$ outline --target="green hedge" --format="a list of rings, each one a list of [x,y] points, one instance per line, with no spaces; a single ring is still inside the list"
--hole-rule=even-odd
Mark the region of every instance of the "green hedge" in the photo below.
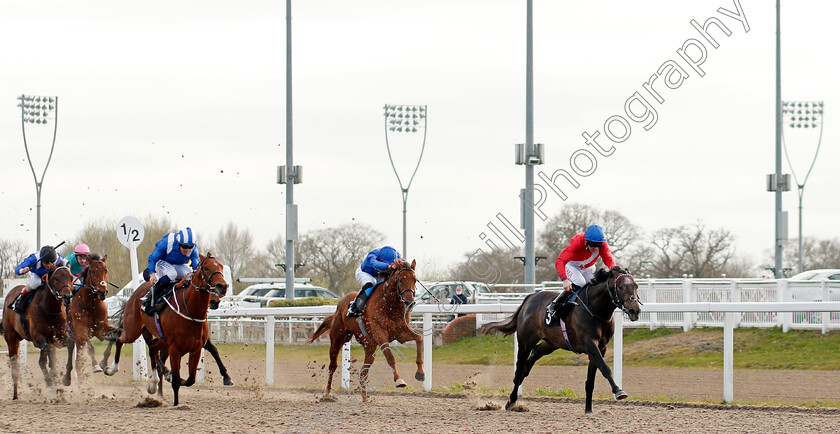
[[[304,298],[292,300],[274,300],[268,303],[268,307],[291,307],[310,306],[333,305],[337,305],[339,300],[336,298],[327,298],[327,299],[316,297],[307,297],[309,298]]]

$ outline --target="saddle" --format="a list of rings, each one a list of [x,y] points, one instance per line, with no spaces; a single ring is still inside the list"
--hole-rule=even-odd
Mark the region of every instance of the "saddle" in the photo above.
[[[571,310],[570,306],[577,304],[576,300],[578,299],[580,291],[585,287],[579,287],[573,284],[573,289],[561,303],[561,299],[566,293],[562,292],[555,297],[549,304],[546,309],[545,324],[548,326],[555,326],[560,325],[562,321],[562,317],[566,316]]]

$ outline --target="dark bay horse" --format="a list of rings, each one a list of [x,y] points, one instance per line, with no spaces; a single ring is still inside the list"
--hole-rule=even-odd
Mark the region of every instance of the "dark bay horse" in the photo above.
[[[611,270],[601,269],[597,271],[591,283],[579,292],[578,304],[565,319],[568,337],[568,344],[560,326],[545,326],[546,307],[558,295],[558,291],[544,291],[527,296],[514,315],[503,321],[491,323],[483,327],[484,334],[503,333],[505,337],[515,333],[519,348],[512,392],[505,409],[509,409],[517,400],[519,387],[537,360],[559,348],[589,355],[589,363],[585,387],[586,393],[585,414],[592,411],[592,396],[596,370],[600,371],[610,384],[615,400],[621,400],[628,396],[614,381],[609,367],[604,360],[607,345],[614,333],[613,311],[618,307],[633,321],[638,320],[641,309],[637,292],[638,285],[627,271],[615,267]]]
[[[93,347],[90,343],[90,339],[94,337],[103,341],[112,329],[108,322],[108,313],[104,300],[107,293],[107,257],[100,259],[92,254],[91,261],[84,270],[82,277],[84,284],[76,290],[67,308],[67,318],[69,330],[67,369],[65,373],[64,384],[70,385],[73,366],[73,350],[78,348],[76,356],[79,360],[81,352],[87,349],[94,372],[101,372],[101,367],[96,362]]]
[[[61,266],[49,272],[45,277],[45,284],[33,294],[31,302],[22,316],[7,307],[23,289],[23,285],[16,286],[8,293],[4,302],[4,311],[2,323],[3,334],[9,350],[9,358],[13,384],[13,400],[18,398],[19,365],[18,360],[20,341],[25,339],[32,342],[41,352],[39,363],[48,387],[52,386],[53,379],[57,377],[55,358],[56,346],[65,344],[67,323],[65,310],[63,304],[72,298],[74,277],[67,266]],[[48,361],[50,370],[46,370]]]
[[[148,392],[154,394],[163,375],[156,367],[160,348],[167,346],[171,360],[172,387],[174,394],[174,407],[180,402],[178,392],[181,385],[188,387],[195,383],[195,377],[201,350],[209,338],[207,319],[211,293],[215,292],[219,297],[223,297],[228,287],[222,273],[223,265],[209,253],[206,257],[202,255],[198,266],[189,280],[182,280],[166,300],[170,308],[162,311],[159,315],[159,329],[155,318],[142,313],[141,298],[153,285],[147,281],[137,288],[127,302],[123,315],[122,329],[116,344],[116,351],[113,364],[104,370],[107,376],[117,373],[122,345],[134,342],[142,333],[148,345],[152,374]],[[181,357],[189,353],[188,366],[189,376],[186,381],[180,378],[180,369]]]
[[[363,367],[360,371],[359,381],[362,389],[363,401],[367,401],[368,397],[366,385],[376,350],[381,348],[393,372],[393,379],[398,387],[406,387],[406,383],[399,375],[396,369],[396,361],[388,345],[392,341],[396,340],[401,343],[415,340],[417,351],[417,370],[415,377],[419,382],[425,379],[423,366],[422,349],[423,335],[409,326],[410,310],[414,303],[416,277],[415,272],[416,260],[409,264],[406,260],[396,259],[394,268],[383,283],[377,286],[371,294],[361,317],[348,318],[346,314],[350,303],[354,301],[357,292],[347,294],[340,300],[334,313],[327,316],[309,340],[309,344],[326,332],[330,332],[330,354],[329,376],[324,397],[329,399],[333,376],[337,366],[338,353],[342,346],[354,336],[365,349],[365,358]],[[368,335],[365,335],[359,325],[358,318],[362,319]]]

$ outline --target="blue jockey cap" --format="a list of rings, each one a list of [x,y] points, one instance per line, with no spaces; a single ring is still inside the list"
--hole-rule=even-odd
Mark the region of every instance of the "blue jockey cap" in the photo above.
[[[602,227],[598,225],[590,225],[585,231],[585,237],[586,241],[598,243],[602,243],[606,241],[605,233]]]
[[[394,248],[389,246],[385,246],[380,249],[379,255],[379,259],[383,262],[389,263],[393,263],[395,259],[401,258],[400,254]]]
[[[176,241],[180,244],[188,245],[194,247],[196,244],[196,238],[191,228],[187,227],[180,231],[176,236]]]

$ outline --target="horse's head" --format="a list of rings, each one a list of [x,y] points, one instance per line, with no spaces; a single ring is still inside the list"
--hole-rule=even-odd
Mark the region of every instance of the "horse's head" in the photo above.
[[[416,274],[415,276],[416,259],[409,263],[402,259],[396,259],[394,263],[396,267],[391,273],[388,278],[388,282],[389,286],[398,299],[409,309],[414,305],[415,301]]]
[[[641,303],[638,294],[638,286],[633,277],[629,272],[618,267],[614,267],[611,271],[610,284],[610,295],[616,306],[626,313],[631,321],[638,321],[641,310]]]
[[[206,292],[211,294],[215,294],[220,298],[225,296],[228,286],[223,276],[223,266],[212,254],[208,252],[207,256],[200,255],[200,262],[191,279],[191,283],[197,290]]]
[[[97,256],[91,255],[91,259],[89,264],[84,273],[84,284],[81,288],[88,288],[97,297],[101,300],[104,300],[107,294],[107,267],[105,263],[107,259],[107,256],[99,260]]]
[[[47,274],[46,283],[46,287],[55,298],[64,302],[65,304],[69,302],[73,295],[73,282],[75,277],[67,266],[61,266],[52,270]]]

